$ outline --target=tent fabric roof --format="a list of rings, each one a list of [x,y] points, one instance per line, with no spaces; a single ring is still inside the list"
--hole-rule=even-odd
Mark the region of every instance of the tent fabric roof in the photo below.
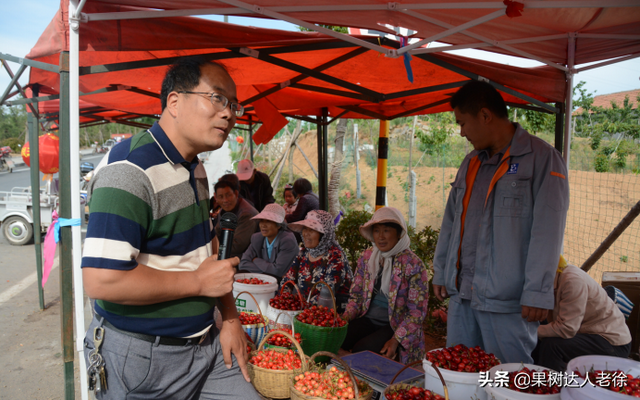
[[[575,65],[640,53],[640,4],[635,0],[537,0],[519,1],[523,6],[521,16],[511,18],[504,14],[517,2],[472,0],[453,2],[441,0],[403,0],[399,3],[385,0],[324,0],[320,2],[301,2],[297,0],[252,0],[248,2],[237,0],[197,0],[193,1],[159,0],[91,0],[100,4],[125,5],[157,10],[189,10],[194,13],[219,13],[250,16],[272,16],[276,18],[301,20],[308,23],[334,25],[371,29],[394,33],[390,27],[403,27],[417,32],[412,36],[420,38],[432,38],[451,28],[467,24],[468,29],[435,39],[449,44],[466,46],[475,44],[491,51],[530,58],[537,57],[563,65],[568,65],[567,43],[571,35],[576,37]]]
[[[265,98],[281,113],[294,115],[319,115],[322,107],[328,107],[331,117],[347,112],[343,117],[388,118],[449,110],[448,97],[472,75],[476,74],[543,102],[560,102],[564,100],[565,78],[561,71],[547,66],[528,69],[507,66],[445,54],[415,56],[411,62],[415,80],[409,83],[402,58],[387,58],[379,53],[317,33],[293,32],[247,27],[190,17],[173,18],[99,21],[81,24],[80,41],[80,66],[82,71],[88,72],[86,67],[110,64],[99,73],[81,74],[80,92],[87,93],[107,88],[111,91],[81,96],[82,100],[103,108],[144,115],[161,114],[158,94],[168,61],[161,60],[192,54],[206,54],[224,64],[237,84],[239,101],[246,101],[268,90],[274,91]],[[26,58],[58,65],[60,52],[67,49],[68,26],[66,12],[66,1],[62,0],[61,9]],[[31,68],[30,84],[40,83],[40,93],[59,93],[59,74]],[[89,2],[84,11],[95,12],[133,11],[134,8]],[[134,69],[121,70],[113,64],[139,61],[154,62],[156,66],[146,64]],[[531,102],[503,92],[506,101],[523,104]],[[259,54],[250,54],[246,49],[258,50]],[[343,63],[334,62],[342,57]],[[392,47],[396,42],[386,42]]]

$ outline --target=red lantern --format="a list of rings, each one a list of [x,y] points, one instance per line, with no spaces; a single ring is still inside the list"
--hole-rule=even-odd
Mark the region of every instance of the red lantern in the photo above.
[[[48,133],[39,137],[39,168],[42,173],[47,174],[53,174],[59,172],[59,138],[51,133]],[[28,141],[23,147],[21,153],[23,160],[30,167],[30,146]]]
[[[237,136],[236,139],[237,143],[242,144],[244,143],[244,138],[241,136]]]

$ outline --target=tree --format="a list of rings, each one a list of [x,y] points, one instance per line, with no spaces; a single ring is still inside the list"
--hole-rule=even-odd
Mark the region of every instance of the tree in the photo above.
[[[594,167],[597,172],[607,172],[610,168],[609,164],[612,160],[617,169],[625,169],[627,156],[637,151],[638,147],[634,140],[640,139],[640,126],[639,122],[640,114],[637,108],[633,109],[630,99],[627,95],[621,105],[611,101],[611,109],[593,105],[594,101],[593,93],[588,93],[584,88],[585,82],[581,81],[574,89],[574,97],[578,91],[580,96],[573,103],[582,108],[582,111],[576,120],[576,135],[590,138],[590,146],[596,153],[594,161]],[[640,94],[636,99],[640,104]]]
[[[348,34],[348,29],[347,27],[335,26],[321,24],[317,24],[317,26],[318,26],[335,31],[341,33]],[[306,28],[307,27],[298,26],[299,30],[305,32],[309,32],[309,31],[313,32],[314,30]]]

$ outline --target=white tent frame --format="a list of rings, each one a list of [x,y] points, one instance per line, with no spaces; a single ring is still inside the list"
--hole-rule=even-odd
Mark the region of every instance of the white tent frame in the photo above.
[[[486,49],[496,47],[529,59],[535,60],[564,71],[567,77],[564,154],[565,161],[569,164],[571,136],[571,121],[573,77],[575,73],[639,57],[640,52],[576,69],[574,65],[575,57],[575,39],[579,37],[590,38],[605,38],[623,40],[639,40],[639,35],[580,34],[576,32],[503,41],[496,41],[468,31],[468,29],[502,16],[507,8],[502,2],[467,2],[416,4],[404,4],[395,2],[379,5],[312,5],[273,7],[269,8],[236,0],[217,0],[232,7],[226,8],[169,10],[87,14],[81,12],[87,0],[69,0],[69,52],[70,94],[69,99],[70,121],[70,155],[79,150],[79,28],[81,23],[104,20],[154,18],[207,15],[262,16],[289,22],[381,53],[388,57],[398,57],[404,53],[420,54],[459,49]],[[446,29],[440,33],[398,49],[389,49],[288,16],[286,12],[341,11],[364,11],[369,10],[391,10],[429,22]],[[79,225],[71,228],[72,238],[75,304],[76,344],[80,365],[82,399],[88,399],[86,368],[83,353],[84,312],[81,261],[81,233]],[[563,65],[514,48],[512,44],[549,40],[555,40],[568,38],[567,64]],[[549,1],[532,0],[524,2],[525,8],[595,8],[640,7],[638,0],[586,0],[578,2],[557,0]],[[479,9],[498,10],[458,26],[454,26],[414,11],[429,9],[435,10],[452,9]],[[71,202],[72,218],[80,218],[79,173],[79,159],[71,156]],[[422,49],[420,46],[431,41],[440,40],[455,33],[461,33],[480,41],[474,44]]]

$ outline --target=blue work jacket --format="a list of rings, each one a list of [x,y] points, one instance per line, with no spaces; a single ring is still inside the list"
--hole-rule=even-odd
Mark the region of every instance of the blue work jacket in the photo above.
[[[547,143],[524,130],[518,124],[509,151],[508,164],[502,174],[497,173],[495,185],[491,187],[486,199],[478,239],[475,268],[472,284],[471,308],[483,311],[503,313],[521,312],[521,306],[554,309],[553,282],[562,246],[569,200],[569,190],[566,165],[559,152]],[[444,285],[451,296],[458,295],[458,262],[463,210],[463,201],[467,186],[467,174],[470,164],[479,152],[474,150],[465,157],[451,188],[434,257],[434,272],[433,285]]]

